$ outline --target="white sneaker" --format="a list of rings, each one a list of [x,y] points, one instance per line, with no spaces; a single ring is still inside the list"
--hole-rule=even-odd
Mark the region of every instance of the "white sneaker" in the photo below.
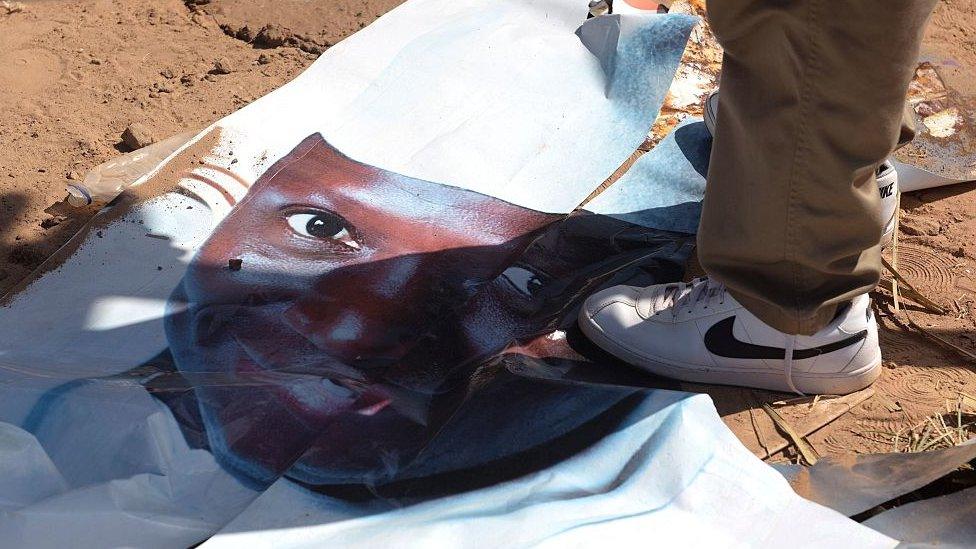
[[[897,172],[893,163],[889,160],[885,160],[877,169],[876,176],[881,203],[880,216],[885,225],[881,241],[882,247],[887,247],[892,240],[895,226],[895,215],[898,204],[899,189]],[[704,123],[710,135],[714,136],[719,104],[719,92],[715,91],[707,98],[703,107],[703,113]]]
[[[690,382],[735,385],[806,394],[846,394],[869,386],[881,373],[881,358],[876,321],[866,294],[856,298],[829,325],[813,336],[790,336],[765,324],[739,304],[720,283],[704,278],[690,282],[645,287],[617,286],[595,293],[585,301],[578,321],[584,334],[600,347],[627,362],[655,374]]]

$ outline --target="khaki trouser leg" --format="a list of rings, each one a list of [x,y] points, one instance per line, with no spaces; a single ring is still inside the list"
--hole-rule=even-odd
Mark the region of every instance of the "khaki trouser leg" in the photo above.
[[[879,196],[874,175],[876,167],[911,133],[902,125],[905,96],[914,69],[923,29],[936,0],[709,0],[709,21],[725,51],[718,118],[698,239],[700,264],[711,277],[726,284],[733,296],[761,320],[782,331],[795,334],[813,334],[832,320],[838,306],[877,285],[880,274],[880,242]]]

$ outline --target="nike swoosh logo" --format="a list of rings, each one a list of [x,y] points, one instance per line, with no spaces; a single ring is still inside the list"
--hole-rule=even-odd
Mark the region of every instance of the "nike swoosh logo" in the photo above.
[[[721,321],[709,328],[704,337],[704,342],[708,351],[715,355],[727,358],[750,359],[785,359],[785,348],[773,347],[753,344],[739,340],[734,336],[733,329],[736,316],[732,316]],[[868,334],[867,329],[837,342],[813,348],[793,350],[793,359],[797,360],[808,359],[839,350],[864,340]]]

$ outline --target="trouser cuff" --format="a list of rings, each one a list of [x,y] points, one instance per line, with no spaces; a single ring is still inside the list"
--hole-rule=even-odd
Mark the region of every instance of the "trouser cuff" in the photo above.
[[[751,313],[768,325],[782,332],[793,335],[812,335],[824,328],[833,320],[838,309],[838,304],[827,304],[820,307],[813,316],[801,316],[795,311],[786,310],[778,306],[759,299],[743,295],[733,290],[727,289],[730,294]]]

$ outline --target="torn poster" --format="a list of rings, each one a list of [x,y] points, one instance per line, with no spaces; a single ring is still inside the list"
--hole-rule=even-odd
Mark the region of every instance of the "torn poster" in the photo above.
[[[699,122],[690,121],[639,161],[639,170],[582,210],[572,210],[624,162],[645,138],[672,78],[695,19],[682,15],[612,16],[585,23],[586,7],[575,0],[510,1],[412,0],[330,50],[298,79],[208,128],[118,200],[2,303],[0,331],[0,539],[29,546],[297,546],[566,545],[613,541],[629,546],[649,538],[700,546],[762,544],[892,546],[894,541],[796,495],[780,475],[750,455],[723,426],[707,397],[669,391],[669,384],[623,367],[586,343],[574,327],[580,300],[603,285],[677,280],[691,249],[709,144]]]

